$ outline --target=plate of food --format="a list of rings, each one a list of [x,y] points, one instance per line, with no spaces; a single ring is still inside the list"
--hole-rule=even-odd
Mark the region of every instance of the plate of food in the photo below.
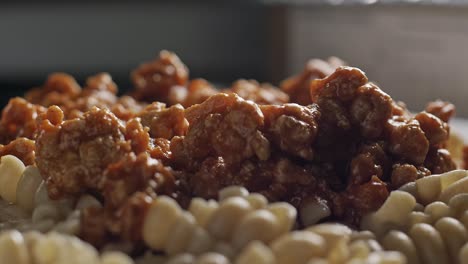
[[[12,98],[2,112],[0,126],[0,263],[21,264],[101,263],[106,264],[195,263],[199,264],[298,263],[468,263],[468,174],[464,160],[463,121],[453,119],[456,106],[444,101],[428,102],[427,108],[418,113],[410,112],[404,103],[395,100],[358,68],[347,66],[341,59],[310,60],[300,72],[277,85],[242,79],[225,88],[216,87],[205,79],[191,79],[186,65],[172,52],[162,51],[157,58],[141,65],[131,73],[133,91],[119,96],[117,86],[108,73],[97,73],[81,85],[69,74],[52,73],[41,86],[30,90],[22,97]]]

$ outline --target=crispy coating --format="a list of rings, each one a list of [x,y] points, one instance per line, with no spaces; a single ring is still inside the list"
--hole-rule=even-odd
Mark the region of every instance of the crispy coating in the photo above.
[[[97,189],[102,190],[106,207],[115,209],[122,205],[131,195],[137,192],[143,192],[155,199],[157,193],[162,194],[170,195],[174,193],[175,185],[175,179],[171,168],[165,166],[159,161],[150,157],[147,153],[142,153],[137,156],[133,153],[130,153],[117,162],[110,164],[105,170],[102,178]]]
[[[216,198],[219,191],[226,186],[240,185],[253,192],[259,192],[272,201],[285,201],[305,211],[318,200],[330,219],[357,226],[362,215],[378,208],[393,189],[430,174],[441,173],[456,168],[449,154],[444,148],[449,132],[447,122],[454,113],[453,105],[439,101],[428,105],[427,111],[412,115],[403,103],[394,101],[375,84],[371,83],[360,69],[344,66],[342,61],[333,58],[328,61],[311,60],[303,72],[284,81],[280,89],[251,80],[238,80],[230,87],[220,91],[204,79],[189,80],[188,70],[175,54],[163,50],[156,60],[142,65],[131,74],[135,89],[129,96],[119,97],[117,86],[106,72],[88,78],[82,89],[71,76],[62,73],[51,75],[43,86],[26,93],[27,100],[15,97],[4,110],[0,125],[0,155],[15,154],[26,164],[36,164],[47,185],[49,196],[53,199],[85,193],[93,195],[102,202],[103,208],[86,208],[81,215],[81,237],[97,246],[116,240],[130,241],[138,245],[141,241],[141,229],[148,207],[158,194],[174,197],[184,208],[193,197]]]
[[[254,80],[250,80],[240,79],[233,83],[231,87],[225,90],[226,93],[230,92],[235,93],[245,100],[249,100],[261,105],[277,105],[287,103],[289,102],[289,96],[285,93],[279,89],[269,84],[260,84]]]
[[[42,87],[35,88],[29,91],[25,94],[25,98],[28,102],[41,105],[47,107],[54,105],[57,105],[61,107],[65,107],[69,104],[71,100],[75,99],[81,92],[81,88],[74,78],[72,76],[65,73],[54,73],[49,75],[45,83]]]
[[[161,51],[158,58],[151,62],[145,63],[141,65],[131,73],[132,80],[135,88],[133,95],[137,100],[148,101],[154,101],[169,102],[169,92],[172,86],[187,86],[189,72],[187,68],[180,60],[176,54],[168,51]]]
[[[171,139],[175,136],[184,136],[188,128],[188,122],[185,118],[185,112],[183,107],[179,104],[166,108],[165,105],[158,102],[155,102],[144,109],[139,114],[143,125],[149,128],[149,132],[152,138],[160,138]]]
[[[250,101],[246,101],[234,94],[218,94],[211,97],[201,104],[192,106],[186,110],[186,117],[191,127],[184,138],[176,137],[171,141],[171,149],[176,163],[191,168],[195,168],[205,159],[211,156],[222,157],[224,161],[229,164],[234,164],[248,158],[256,156],[261,160],[266,160],[270,154],[270,145],[268,141],[259,130],[264,124],[263,114],[258,106]]]
[[[424,166],[428,168],[431,172],[433,174],[439,174],[450,171],[456,169],[456,165],[452,159],[450,154],[446,149],[440,148],[431,148],[428,153],[427,157],[424,163]]]
[[[290,102],[305,105],[311,104],[312,100],[310,94],[310,82],[315,79],[323,78],[333,73],[335,69],[339,67],[344,65],[346,63],[335,57],[330,57],[327,62],[319,59],[313,59],[308,62],[303,70],[300,74],[293,76],[283,81],[280,86],[283,91],[288,94],[290,98]]]
[[[391,184],[394,189],[396,189],[402,186],[407,183],[412,182],[418,179],[431,174],[430,170],[422,166],[417,167],[411,164],[398,164],[398,163],[393,165],[392,169],[391,178]]]
[[[32,139],[24,138],[20,137],[13,140],[6,145],[0,145],[0,156],[11,155],[15,156],[21,160],[25,165],[33,165],[35,162],[35,143]]]
[[[314,154],[312,147],[318,131],[318,121],[321,115],[316,105],[302,106],[295,104],[285,104],[280,106],[270,105],[260,106],[265,118],[265,124],[262,130],[266,135],[266,136],[277,148],[290,154],[307,160],[313,160]]]
[[[436,100],[436,101],[428,103],[426,107],[426,111],[436,116],[442,120],[444,122],[448,122],[455,114],[455,106],[451,103],[439,100]]]
[[[357,89],[355,97],[351,104],[350,111],[351,118],[357,123],[359,124],[360,134],[364,137],[370,139],[378,138],[383,132],[385,123],[391,116],[392,109],[391,98],[377,87],[376,85],[369,83],[362,86]]]
[[[349,183],[353,185],[358,185],[363,184],[371,180],[372,177],[375,176],[383,180],[387,180],[384,178],[387,173],[391,161],[389,156],[385,151],[385,142],[375,142],[361,145],[355,156],[352,159],[350,163],[349,179]]]
[[[429,150],[429,142],[420,126],[418,121],[413,119],[408,120],[400,117],[396,117],[387,121],[386,130],[388,134],[389,144],[389,151],[394,155],[400,159],[408,161],[420,166],[424,161]]]
[[[220,92],[214,86],[207,81],[203,79],[192,79],[188,84],[188,86],[172,86],[169,91],[168,100],[171,105],[180,104],[185,107],[189,107],[195,104],[198,104],[203,102],[211,96]]]
[[[36,135],[35,134],[37,128],[37,124],[36,120],[46,109],[43,107],[28,102],[22,98],[17,97],[10,100],[6,107],[3,109],[1,118],[0,123],[0,144],[8,144],[12,140],[19,137],[25,137],[30,139],[34,139]]]
[[[444,143],[448,140],[449,132],[447,123],[443,122],[442,120],[431,114],[426,112],[422,112],[417,114],[414,118],[418,121],[422,130],[424,131],[425,135],[429,141],[430,145],[436,145]]]
[[[67,194],[76,194],[89,189],[97,189],[104,170],[110,164],[119,160],[131,150],[130,144],[125,140],[125,128],[115,116],[109,110],[94,108],[84,114],[83,118],[79,118],[65,121],[51,117],[55,114],[60,114],[56,107],[50,107],[46,117],[40,125],[36,142],[36,163],[46,181],[50,198],[57,198]]]

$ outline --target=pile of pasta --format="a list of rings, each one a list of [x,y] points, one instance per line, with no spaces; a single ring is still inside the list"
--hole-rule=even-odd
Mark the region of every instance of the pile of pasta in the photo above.
[[[44,182],[36,166],[25,166],[16,156],[6,155],[0,159],[0,189],[1,203],[0,222],[0,263],[35,264],[89,263],[94,264],[155,264],[159,263],[178,264],[240,264],[257,263],[261,264],[340,263],[468,263],[468,171],[458,170],[438,175],[429,176],[407,184],[392,192],[381,208],[363,218],[360,232],[338,223],[321,223],[298,229],[297,223],[298,213],[295,207],[285,202],[269,202],[262,194],[252,193],[240,186],[231,186],[220,190],[217,200],[192,199],[188,208],[184,209],[170,196],[158,196],[152,203],[144,219],[142,226],[143,241],[149,250],[141,257],[127,255],[132,251],[110,245],[99,250],[77,237],[80,230],[80,212],[85,208],[103,206],[98,200],[90,195],[83,195],[77,199],[50,200]],[[300,216],[308,218],[321,213],[308,210],[309,216]]]
[[[449,263],[468,263],[468,172],[463,170],[456,170],[444,174],[428,176],[402,186],[400,190],[392,192],[386,201],[379,210],[362,218],[361,228],[373,231],[384,248],[401,252],[405,255],[409,263],[436,263],[440,264]]]
[[[22,231],[34,230],[44,232],[53,231],[73,235],[78,235],[80,224],[80,213],[82,209],[92,206],[102,206],[100,202],[91,195],[85,194],[77,199],[67,198],[68,199],[51,200],[47,192],[46,185],[41,176],[36,166],[25,166],[21,160],[12,155],[6,155],[1,157],[0,162],[0,195],[2,199],[3,205],[0,212],[0,221],[2,222],[0,230],[15,229]]]
[[[341,263],[345,260],[386,259],[397,259],[399,264],[404,262],[401,254],[382,251],[380,245],[368,234],[363,236],[340,224],[324,224],[312,226],[306,230],[290,232],[294,229],[297,218],[297,211],[292,205],[283,202],[269,203],[263,195],[248,192],[244,187],[232,186],[220,191],[218,200],[206,200],[199,198],[193,198],[187,210],[181,209],[175,200],[166,196],[161,196],[154,200],[145,218],[143,226],[144,243],[158,255],[149,254],[136,260],[137,263],[304,263],[308,261],[321,259],[323,261],[329,259],[331,263]],[[79,234],[79,211],[89,206],[102,206],[93,196],[85,195],[75,201],[66,199],[53,201],[49,199],[41,177],[36,167],[32,166],[25,167],[23,163],[14,156],[6,155],[1,158],[0,167],[0,195],[4,201],[10,203],[9,224],[2,227],[6,230],[0,236],[0,262],[24,264],[96,263],[135,263],[131,258],[121,253],[103,253],[101,257],[94,247],[73,235]],[[69,258],[74,255],[80,256],[76,258]],[[41,231],[43,234],[31,230]]]
[[[130,264],[134,263],[130,257],[120,252],[105,252],[100,255],[98,251],[91,245],[73,236],[51,232],[47,234],[42,234],[38,232],[32,231],[21,233],[17,231],[6,231],[0,235],[0,263],[23,264],[63,264],[67,263],[72,264]]]

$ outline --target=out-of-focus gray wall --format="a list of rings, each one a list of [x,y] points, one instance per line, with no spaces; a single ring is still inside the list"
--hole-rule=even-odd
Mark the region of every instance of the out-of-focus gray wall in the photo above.
[[[354,66],[359,67],[365,71],[370,79],[378,83],[382,89],[395,98],[406,102],[411,110],[422,110],[427,102],[436,99],[448,100],[456,104],[458,116],[468,117],[468,47],[468,6],[449,7],[428,5],[399,5],[343,6],[335,7],[320,5],[307,6],[299,5],[285,9],[286,17],[286,72],[296,72],[302,68],[307,58],[314,57],[325,58],[332,55],[339,56]]]
[[[0,79],[41,78],[54,71],[65,71],[81,77],[100,71],[108,71],[118,78],[126,79],[130,70],[142,62],[152,60],[161,49],[168,49],[176,52],[189,67],[195,75],[202,75],[212,79],[225,81],[240,77],[262,77],[262,61],[264,57],[263,10],[257,5],[246,3],[217,5],[215,1],[173,1],[156,2],[148,1],[120,1],[92,2],[68,1],[64,2],[48,1],[44,3],[0,4]]]
[[[468,53],[464,51],[468,45],[468,5],[444,5],[420,4],[426,1],[402,4],[395,0],[369,5],[357,4],[363,0],[341,5],[331,5],[319,0],[299,1],[248,0],[236,1],[129,1],[83,2],[70,0],[63,2],[50,0],[39,4],[33,1],[22,0],[21,3],[0,4],[0,87],[12,94],[21,94],[20,90],[9,89],[14,86],[21,89],[42,83],[50,72],[59,71],[69,72],[82,81],[88,75],[103,71],[110,72],[122,89],[129,87],[128,72],[140,63],[152,59],[161,48],[175,51],[190,68],[192,77],[204,77],[214,82],[228,83],[238,78],[253,78],[276,83],[289,75],[300,71],[308,58],[324,58],[335,55],[362,69],[388,93],[396,99],[405,101],[411,110],[421,110],[428,101],[440,98],[455,103],[460,116],[468,117],[468,104],[464,101],[468,96]],[[9,95],[3,95],[3,103]]]

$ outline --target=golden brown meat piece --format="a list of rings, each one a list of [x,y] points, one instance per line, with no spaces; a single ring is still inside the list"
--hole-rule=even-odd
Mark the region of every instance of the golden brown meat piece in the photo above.
[[[86,85],[76,99],[72,102],[68,103],[68,107],[64,109],[67,118],[82,117],[84,112],[90,111],[93,107],[104,108],[111,110],[118,118],[126,121],[134,117],[142,110],[145,104],[140,103],[131,97],[127,96],[118,97],[117,94],[118,90],[117,86],[113,81],[111,77],[108,73],[100,73],[88,78],[86,82]]]
[[[385,201],[389,194],[389,191],[386,183],[385,183],[377,177],[373,176],[370,181],[360,185],[350,185],[343,196],[345,197],[347,206],[344,212],[343,218],[349,223],[356,224],[360,223],[360,220],[364,214],[377,210]]]
[[[165,166],[159,161],[150,157],[147,153],[142,153],[137,156],[133,153],[130,153],[119,161],[111,164],[105,170],[102,178],[97,189],[102,190],[106,207],[113,209],[117,208],[123,204],[128,197],[138,191],[143,192],[153,198],[158,194],[172,195],[175,191],[175,179],[171,168]]]
[[[398,164],[398,163],[393,165],[391,176],[391,184],[392,188],[396,189],[402,186],[407,183],[412,182],[420,178],[430,175],[432,173],[428,169],[422,166],[417,167],[411,164]]]
[[[163,165],[160,161],[153,159],[146,153],[142,153],[137,156],[133,153],[130,153],[121,160],[108,166],[99,185],[100,192],[103,196],[104,204],[104,208],[88,208],[83,212],[81,220],[83,225],[80,231],[83,238],[95,245],[102,245],[110,235],[126,241],[141,241],[141,229],[148,207],[156,196],[162,194],[171,196],[175,198],[176,188],[176,180],[172,169]]]
[[[270,145],[268,141],[259,130],[263,125],[263,115],[259,107],[252,102],[244,100],[235,94],[218,94],[211,97],[201,104],[195,105],[187,109],[185,115],[190,125],[190,127],[185,137],[176,137],[172,139],[171,146],[175,162],[190,167],[196,167],[205,159],[210,156],[222,157],[226,163],[231,164],[237,163],[245,159],[256,156],[261,160],[268,159],[270,152]]]
[[[313,59],[308,62],[305,67],[303,71],[299,74],[291,77],[283,81],[280,86],[283,91],[288,94],[290,98],[290,102],[305,105],[311,104],[312,100],[310,96],[310,84],[312,80],[326,77],[334,72],[337,67],[341,66],[345,66],[345,63],[339,59],[335,57],[330,57],[327,62],[319,59]]]
[[[46,181],[50,198],[58,198],[66,194],[73,195],[90,189],[96,190],[105,170],[109,164],[119,161],[124,155],[131,151],[131,146],[125,139],[125,128],[115,116],[109,110],[93,108],[81,118],[63,121],[63,112],[57,107],[51,107],[47,112],[47,116],[40,125],[36,142],[36,163]]]
[[[436,101],[428,103],[426,107],[426,111],[436,116],[442,120],[444,122],[448,122],[455,114],[455,106],[451,103],[439,100],[436,100]]]
[[[61,107],[65,107],[66,106],[81,93],[81,88],[73,77],[65,73],[52,73],[47,79],[45,83],[42,87],[35,88],[31,90],[25,94],[25,99],[31,103],[41,105],[46,107],[54,105],[57,105]]]
[[[421,128],[418,121],[413,119],[413,120],[402,119],[401,117],[397,117],[388,121],[386,128],[388,135],[389,151],[399,159],[411,162],[416,165],[421,165],[424,161],[429,150],[429,142],[424,132]]]
[[[182,106],[187,107],[204,102],[208,98],[213,95],[220,92],[211,84],[207,81],[203,79],[195,79],[190,81],[187,87],[183,86],[175,86],[171,87],[168,97],[169,97],[169,105],[179,104],[184,105]]]
[[[421,128],[424,132],[431,145],[436,145],[441,144],[447,141],[449,136],[449,132],[447,123],[443,122],[442,120],[431,114],[426,112],[417,113],[414,118],[419,122]]]
[[[249,100],[261,105],[277,105],[287,103],[289,102],[289,96],[285,93],[279,89],[269,84],[261,84],[254,80],[246,80],[242,79],[233,83],[231,87],[222,92],[230,92],[235,93],[244,99]]]
[[[1,118],[0,123],[0,144],[7,144],[16,138],[21,137],[25,137],[31,139],[35,139],[35,133],[37,129],[37,124],[36,120],[46,109],[38,105],[32,104],[21,98],[17,97],[10,100],[6,107],[3,109]]]
[[[181,105],[177,104],[167,108],[163,103],[155,102],[144,109],[139,114],[139,116],[143,125],[149,128],[149,132],[152,138],[160,138],[171,139],[175,136],[184,136],[188,128],[188,122],[185,118],[185,113],[184,109]]]
[[[262,129],[266,136],[277,148],[290,154],[310,161],[314,159],[314,152],[311,145],[314,143],[318,130],[318,124],[321,114],[316,105],[302,106],[295,104],[285,104],[280,106],[272,105],[268,105],[260,106],[265,119],[265,125]]]
[[[15,156],[21,160],[26,166],[35,164],[35,143],[33,140],[26,138],[22,138],[20,137],[10,142],[6,145],[0,145],[0,156],[11,155]]]
[[[377,176],[380,179],[384,179],[384,176],[388,170],[391,162],[390,158],[385,151],[385,142],[375,142],[373,143],[362,144],[354,155],[350,163],[349,174],[349,184],[356,185],[363,184],[371,180],[373,176]]]
[[[180,60],[176,54],[168,51],[161,51],[158,58],[151,62],[145,63],[141,65],[135,70],[132,72],[131,77],[134,84],[135,90],[132,95],[138,100],[153,102],[154,101],[169,102],[169,92],[172,86],[186,86],[188,81],[189,72],[187,68]]]
[[[424,166],[428,168],[431,172],[433,174],[439,174],[450,171],[456,169],[456,165],[454,161],[452,159],[450,154],[446,149],[440,148],[432,147],[429,151],[425,161]]]

